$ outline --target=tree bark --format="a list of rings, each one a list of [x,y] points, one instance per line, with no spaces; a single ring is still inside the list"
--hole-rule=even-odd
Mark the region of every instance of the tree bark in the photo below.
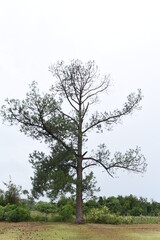
[[[79,157],[78,161],[77,172],[77,178],[76,193],[76,223],[78,224],[82,224],[84,223],[83,216],[83,208],[82,204],[83,206],[82,191],[82,157]]]
[[[78,118],[79,118],[78,137],[78,149],[77,166],[77,176],[76,193],[76,222],[77,224],[81,224],[84,223],[83,216],[83,204],[82,195],[83,189],[82,178],[83,180],[82,173],[82,158],[83,160],[82,153],[82,119],[82,111],[81,104],[82,104],[81,100],[81,96],[80,94],[79,109],[79,114]]]

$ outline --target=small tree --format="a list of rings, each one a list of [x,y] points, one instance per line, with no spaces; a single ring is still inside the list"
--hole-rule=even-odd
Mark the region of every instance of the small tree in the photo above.
[[[0,189],[0,205],[3,206],[5,205],[5,200],[4,191]]]
[[[22,187],[20,186],[15,185],[12,181],[11,178],[8,183],[4,183],[4,184],[7,188],[7,189],[4,193],[5,204],[18,204],[20,201],[20,196],[22,193]]]
[[[41,212],[41,213],[45,213],[45,222],[47,222],[47,215],[48,213],[52,213],[55,212],[55,206],[51,203],[41,201],[37,203],[35,207],[35,209]]]
[[[101,112],[96,111],[89,116],[90,107],[97,102],[99,94],[107,91],[110,84],[110,76],[105,76],[101,78],[97,67],[93,61],[90,61],[85,64],[78,60],[73,60],[69,65],[65,65],[63,61],[51,66],[49,70],[57,80],[55,84],[51,88],[49,93],[41,96],[34,81],[31,85],[31,91],[26,95],[26,99],[21,101],[13,99],[6,99],[6,105],[1,108],[1,114],[4,120],[10,122],[11,125],[16,124],[20,125],[20,131],[33,138],[41,141],[44,140],[51,150],[50,155],[46,156],[43,152],[35,152],[30,155],[30,161],[35,171],[32,179],[34,196],[47,192],[48,197],[54,198],[63,193],[68,192],[72,193],[76,192],[76,223],[83,223],[83,212],[82,208],[83,198],[83,193],[92,189],[96,185],[93,181],[93,173],[86,174],[85,170],[94,166],[100,166],[104,168],[109,175],[113,177],[117,169],[123,169],[138,173],[144,173],[146,166],[145,158],[140,152],[140,148],[130,149],[124,154],[116,152],[112,158],[105,144],[100,144],[95,152],[87,152],[85,148],[85,144],[88,139],[88,134],[91,130],[101,133],[104,129],[109,130],[125,116],[130,114],[139,107],[139,103],[142,98],[140,89],[137,94],[131,92],[121,110],[117,109],[109,112],[105,111]],[[63,106],[63,102],[68,105]]]

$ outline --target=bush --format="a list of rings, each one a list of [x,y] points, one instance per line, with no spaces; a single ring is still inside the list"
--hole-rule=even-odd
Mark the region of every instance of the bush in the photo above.
[[[60,209],[59,214],[62,219],[62,221],[71,221],[73,219],[74,209],[70,204],[67,204],[65,205]]]
[[[103,208],[95,208],[91,209],[87,216],[87,221],[94,223],[108,223],[109,210],[108,209],[105,205]]]
[[[56,206],[54,204],[46,202],[41,201],[39,202],[35,205],[35,210],[36,210],[42,213],[45,213],[45,217],[44,220],[45,222],[48,221],[48,214],[51,213],[55,213],[56,211]]]
[[[3,220],[4,220],[4,211],[5,211],[3,206],[0,205],[0,221]]]
[[[45,219],[45,214],[40,213],[40,212],[37,214],[33,214],[33,211],[31,214],[31,221],[36,221],[40,222],[43,221],[44,223]]]
[[[95,208],[91,209],[89,213],[87,215],[87,222],[92,223],[98,223],[115,224],[155,224],[159,223],[159,218],[157,217],[141,216],[143,215],[137,216],[122,216],[114,214],[109,213],[109,212],[108,208],[104,207],[100,209]]]
[[[9,204],[3,209],[5,209],[4,220],[11,222],[15,222],[26,221],[30,219],[30,213],[29,209],[23,206],[17,205],[9,205]]]
[[[56,206],[54,204],[46,202],[41,201],[39,202],[35,205],[35,209],[43,213],[52,213],[56,212]]]

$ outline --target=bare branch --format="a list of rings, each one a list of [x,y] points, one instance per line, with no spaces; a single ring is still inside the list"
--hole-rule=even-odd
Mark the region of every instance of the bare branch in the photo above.
[[[98,86],[94,88],[90,89],[83,95],[82,94],[82,98],[84,98],[82,102],[83,103],[87,101],[88,99],[98,95],[98,93],[104,92],[107,88],[108,89],[110,82],[109,76],[108,74],[108,79],[106,76],[103,82]]]
[[[100,164],[98,165],[100,165],[104,168],[111,177],[113,177],[113,176],[109,171],[110,168],[106,167],[104,163],[99,159],[98,159],[91,157],[85,157],[87,158],[83,158],[83,160],[91,160],[97,163],[97,164],[94,165]]]
[[[85,165],[83,168],[84,171],[85,169],[93,166],[95,166],[97,165],[93,163],[91,164]]]
[[[128,103],[127,101],[124,105],[124,108],[121,110],[116,110],[112,113],[106,113],[108,112],[101,113],[101,115],[97,113],[95,115],[93,114],[91,119],[90,120],[90,125],[86,127],[87,128],[83,130],[83,134],[97,126],[102,123],[105,123],[106,126],[108,126],[114,123],[116,123],[124,116],[129,114],[134,111],[137,107],[138,110],[140,100],[142,99],[141,92],[139,89],[137,96],[136,97],[133,93],[128,96]]]
[[[70,94],[68,93],[66,88],[62,82],[62,80],[58,74],[57,75],[58,79],[59,78],[63,92],[64,93],[66,98],[71,106],[76,110],[77,113],[78,111],[78,109],[73,105],[72,101],[76,103],[77,104],[79,103],[75,101],[71,96],[72,95],[68,95]]]

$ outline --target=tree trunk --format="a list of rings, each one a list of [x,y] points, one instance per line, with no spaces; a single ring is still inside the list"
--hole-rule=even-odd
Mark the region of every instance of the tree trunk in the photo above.
[[[76,193],[76,223],[78,224],[82,224],[84,223],[83,216],[83,208],[82,204],[83,206],[82,193],[82,158],[80,158],[78,159],[77,174],[77,178]]]
[[[76,193],[76,222],[77,224],[81,224],[84,223],[83,216],[83,206],[82,194],[83,190],[82,181],[82,162],[83,157],[82,156],[82,121],[83,123],[82,114],[82,110],[81,93],[80,95],[79,106],[78,117],[79,121],[78,132],[78,149],[77,166],[77,176]]]

